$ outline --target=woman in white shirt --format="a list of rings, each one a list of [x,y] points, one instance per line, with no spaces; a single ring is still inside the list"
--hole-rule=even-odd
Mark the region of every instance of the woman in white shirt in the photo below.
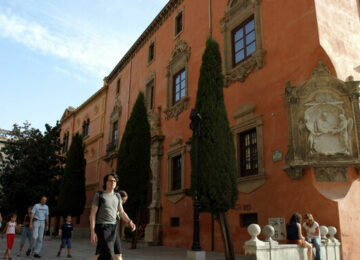
[[[314,219],[312,215],[313,214],[307,213],[306,215],[305,213],[303,227],[306,233],[306,239],[313,244],[316,249],[316,255],[315,260],[321,260],[321,252],[320,248],[321,246],[321,241],[319,225]]]

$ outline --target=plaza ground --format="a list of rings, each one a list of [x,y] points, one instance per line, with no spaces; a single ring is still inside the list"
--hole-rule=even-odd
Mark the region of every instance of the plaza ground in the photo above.
[[[134,250],[130,249],[130,243],[122,242],[124,251],[123,256],[123,260],[143,260],[147,259],[156,260],[180,260],[186,259],[186,249],[160,246],[152,247],[147,246],[143,243],[138,243],[138,249]],[[78,260],[89,260],[94,258],[95,247],[91,245],[89,239],[74,239],[72,253],[73,259]],[[51,259],[68,259],[66,256],[67,250],[63,248],[61,257],[56,256],[60,243],[60,239],[45,237],[41,253],[42,259],[46,260]],[[13,260],[17,259],[21,260],[30,259],[25,254],[28,244],[25,245],[22,255],[19,257],[15,256],[19,249],[20,239],[20,234],[15,239],[12,256]],[[224,260],[224,254],[222,253],[206,252],[206,260]],[[0,258],[3,258],[6,247],[6,239],[5,238],[0,240]],[[245,260],[244,256],[237,255],[235,260]]]

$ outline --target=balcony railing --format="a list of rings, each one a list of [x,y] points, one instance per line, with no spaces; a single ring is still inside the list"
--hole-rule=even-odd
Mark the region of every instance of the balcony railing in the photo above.
[[[117,144],[117,140],[113,140],[111,143],[107,144],[106,149],[106,153],[110,153],[116,150]]]

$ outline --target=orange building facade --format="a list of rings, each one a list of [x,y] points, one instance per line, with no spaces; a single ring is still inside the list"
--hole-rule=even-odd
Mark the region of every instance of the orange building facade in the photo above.
[[[189,114],[195,103],[199,73],[206,40],[209,34],[219,43],[223,61],[225,103],[236,148],[239,197],[236,207],[227,213],[236,252],[243,253],[242,245],[249,237],[245,226],[254,222],[262,226],[274,221],[283,225],[294,212],[311,212],[320,225],[334,226],[338,229],[337,237],[342,243],[343,259],[360,259],[360,240],[356,233],[360,228],[360,183],[358,170],[360,166],[360,140],[359,86],[360,74],[359,1],[350,0],[345,4],[335,0],[277,1],[245,0],[212,1],[170,0],[104,81],[103,87],[79,107],[66,109],[61,120],[65,154],[75,132],[83,133],[85,145],[87,198],[86,209],[81,218],[79,228],[87,227],[92,198],[95,192],[101,188],[103,176],[116,168],[117,150],[133,105],[140,91],[145,93],[152,138],[151,155],[151,171],[152,200],[149,208],[150,220],[145,229],[145,240],[151,244],[191,248],[193,231],[192,198],[186,195],[190,185],[190,149],[185,142],[191,137]],[[200,239],[203,250],[223,251],[218,223],[213,226],[210,214],[200,213]],[[284,238],[279,228],[278,239]]]

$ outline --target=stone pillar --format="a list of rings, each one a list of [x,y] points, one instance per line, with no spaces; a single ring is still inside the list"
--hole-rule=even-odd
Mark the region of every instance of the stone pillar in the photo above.
[[[146,226],[145,231],[145,241],[150,245],[156,246],[161,244],[161,233],[162,229],[161,222],[161,165],[163,154],[163,144],[164,136],[160,134],[152,136],[151,144],[151,158],[150,162],[152,175],[151,173],[152,197],[152,201],[149,207],[150,215],[149,222]]]

